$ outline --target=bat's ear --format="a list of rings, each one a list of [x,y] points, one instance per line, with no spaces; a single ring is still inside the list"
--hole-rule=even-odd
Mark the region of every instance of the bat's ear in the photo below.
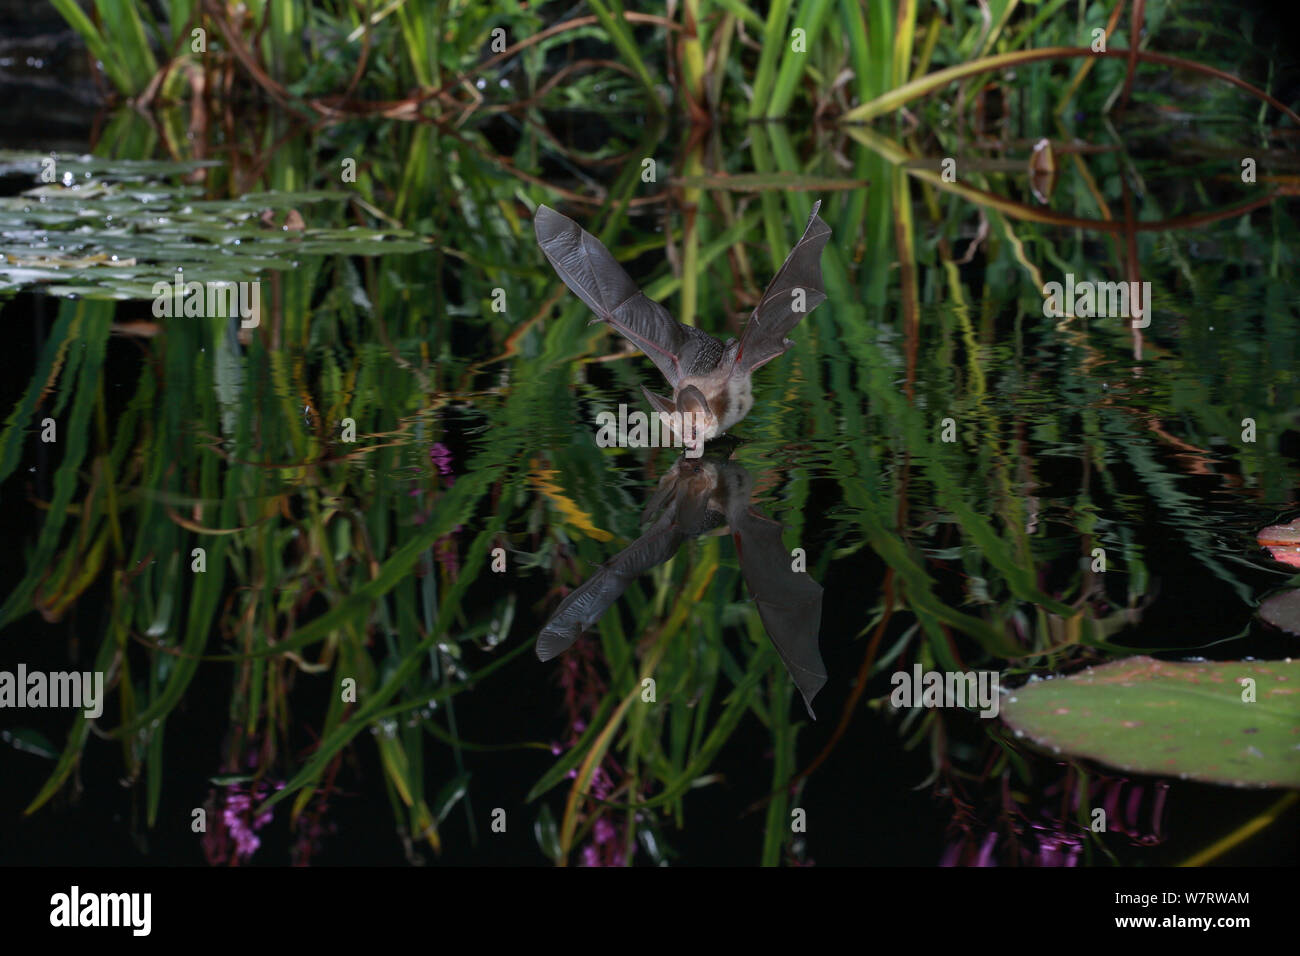
[[[689,385],[677,392],[677,409],[685,415],[690,414],[704,417],[712,414],[709,404],[703,393],[695,386]]]
[[[676,411],[676,407],[674,403],[652,392],[642,384],[641,389],[647,400],[656,411],[671,415]]]
[[[701,444],[701,437],[711,434],[716,420],[706,398],[697,387],[688,385],[677,393],[677,408],[681,415],[683,439],[689,447],[698,449]]]

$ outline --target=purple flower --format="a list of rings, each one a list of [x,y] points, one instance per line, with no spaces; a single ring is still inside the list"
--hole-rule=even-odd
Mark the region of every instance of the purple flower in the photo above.
[[[451,466],[453,458],[452,453],[440,442],[434,442],[430,451],[430,458],[443,476],[450,476],[453,474]]]
[[[607,799],[613,788],[613,783],[603,766],[598,766],[593,773],[591,780],[591,793],[598,799],[602,800]]]
[[[226,793],[221,815],[224,833],[220,831],[210,834],[205,843],[210,862],[216,864],[245,862],[257,851],[261,842],[255,831],[262,829],[273,820],[273,812],[269,811],[253,816],[253,806],[269,795],[270,789],[264,782],[256,782],[250,791],[245,791],[240,784],[231,785]],[[233,842],[233,854],[229,853],[225,835]],[[276,790],[283,789],[284,783],[280,782],[275,785]]]

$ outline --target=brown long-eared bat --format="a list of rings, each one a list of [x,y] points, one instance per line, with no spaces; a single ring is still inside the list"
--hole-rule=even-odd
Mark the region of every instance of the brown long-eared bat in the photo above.
[[[832,231],[817,215],[821,201],[815,202],[805,231],[762,296],[738,340],[729,338],[725,343],[704,331],[678,323],[665,308],[641,292],[606,247],[572,220],[544,205],[538,207],[534,223],[538,244],[564,283],[596,314],[592,322],[606,321],[647,355],[664,375],[673,392],[671,401],[642,388],[652,407],[669,415],[679,411],[688,424],[680,435],[687,447],[694,447],[723,433],[745,417],[753,405],[750,374],[794,345],[786,337],[805,315],[826,299],[819,260]]]

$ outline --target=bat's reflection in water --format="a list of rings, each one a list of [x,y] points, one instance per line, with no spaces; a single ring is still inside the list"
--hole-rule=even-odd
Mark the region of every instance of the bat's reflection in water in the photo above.
[[[642,524],[654,521],[638,539],[596,570],[590,578],[566,597],[538,636],[536,653],[545,662],[565,651],[610,608],[636,576],[668,560],[687,539],[726,527],[734,540],[745,582],[757,605],[763,625],[813,716],[812,701],[828,679],[818,646],[823,588],[806,573],[793,570],[791,555],[781,541],[781,526],[750,506],[753,476],[729,456],[736,444],[726,439],[706,444],[702,458],[681,457],[661,479],[642,516]]]

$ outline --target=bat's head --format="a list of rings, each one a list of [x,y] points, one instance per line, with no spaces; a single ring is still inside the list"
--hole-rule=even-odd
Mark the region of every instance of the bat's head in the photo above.
[[[676,409],[681,415],[682,428],[680,434],[688,454],[696,458],[702,450],[705,442],[717,436],[721,429],[719,421],[702,391],[693,385],[686,385],[676,393],[675,400]]]

